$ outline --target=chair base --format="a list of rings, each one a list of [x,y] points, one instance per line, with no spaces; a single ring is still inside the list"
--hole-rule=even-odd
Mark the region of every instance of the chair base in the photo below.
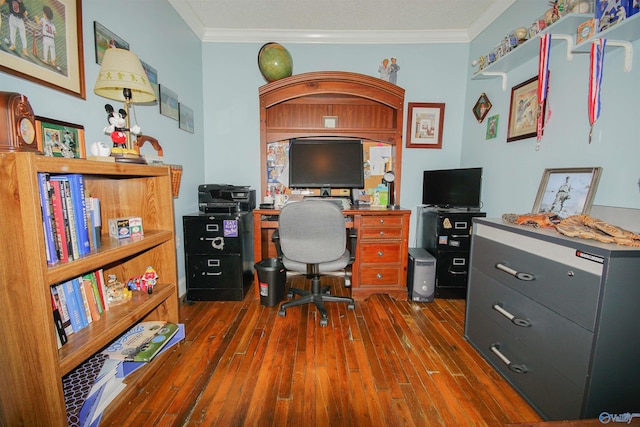
[[[330,286],[320,286],[320,279],[317,275],[312,278],[312,290],[310,291],[295,288],[291,288],[289,292],[292,294],[300,295],[300,298],[284,303],[280,307],[278,315],[282,317],[286,316],[286,309],[292,307],[313,303],[321,315],[320,326],[328,326],[328,314],[324,305],[324,302],[343,302],[348,303],[348,309],[355,309],[355,304],[353,298],[341,296],[334,296],[329,294]]]

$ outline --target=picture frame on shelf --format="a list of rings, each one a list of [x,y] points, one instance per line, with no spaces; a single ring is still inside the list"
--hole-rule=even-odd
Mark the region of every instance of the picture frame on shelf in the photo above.
[[[36,127],[36,138],[38,149],[46,156],[52,157],[75,158],[84,159],[86,156],[84,126],[67,122],[37,116],[35,117]]]
[[[483,123],[482,122],[488,113],[492,106],[492,104],[484,92],[479,97],[474,106],[472,111],[473,111],[474,116],[479,123]]]
[[[408,105],[408,112],[406,140],[406,148],[428,148],[441,149],[442,147],[445,107],[445,103],[410,103]]]
[[[129,43],[108,29],[103,25],[96,21],[94,21],[94,42],[96,63],[100,66],[105,51],[109,48],[118,48],[128,50],[130,46]]]
[[[20,36],[16,33],[15,46],[10,46],[9,40],[4,40],[3,47],[0,51],[0,70],[20,78],[81,98],[86,99],[83,46],[81,0],[58,0],[62,7],[52,11],[51,20],[57,29],[54,35],[55,45],[55,60],[51,52],[43,51],[42,34],[39,30],[38,35],[34,35],[34,31],[27,31],[24,43]],[[43,14],[43,5],[41,1],[38,15]],[[9,29],[9,22],[4,23]],[[62,15],[57,10],[63,10]],[[6,20],[3,14],[2,21]]]
[[[539,108],[538,101],[538,75],[513,87],[511,93],[509,120],[507,138],[507,142],[516,141],[537,136],[537,126],[539,113],[543,115],[543,121],[546,108],[546,100],[541,108]]]
[[[179,128],[190,133],[194,133],[194,110],[187,106],[182,103],[179,103]]]
[[[337,128],[338,124],[338,117],[336,116],[324,116],[322,117],[323,123],[323,127],[326,128]]]
[[[164,85],[160,84],[159,86],[160,98],[159,97],[160,113],[163,115],[171,118],[178,121],[179,119],[179,105],[178,94],[174,92],[168,88]]]
[[[533,207],[532,213],[541,213],[550,212],[564,218],[574,215],[589,214],[597,188],[602,171],[602,167],[587,167],[583,168],[559,168],[545,169],[540,184]]]

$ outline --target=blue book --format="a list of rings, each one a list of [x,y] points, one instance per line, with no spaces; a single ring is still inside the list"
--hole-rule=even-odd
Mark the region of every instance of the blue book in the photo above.
[[[69,280],[63,284],[64,297],[66,302],[69,315],[73,331],[77,332],[83,328],[83,325],[80,308],[78,306],[75,289],[71,280]]]
[[[79,310],[83,328],[88,326],[89,322],[87,314],[87,311],[85,307],[84,300],[82,293],[82,283],[81,278],[73,278],[72,282],[74,290],[74,294],[76,301]]]
[[[54,264],[59,261],[56,248],[55,223],[53,219],[53,215],[51,201],[51,187],[49,181],[49,173],[38,173],[40,199],[45,239],[46,258],[48,264]]]
[[[86,197],[84,185],[84,177],[80,174],[69,174],[67,175],[71,189],[71,196],[75,220],[79,255],[85,255],[89,254],[91,250],[89,236],[89,229],[87,217]]]

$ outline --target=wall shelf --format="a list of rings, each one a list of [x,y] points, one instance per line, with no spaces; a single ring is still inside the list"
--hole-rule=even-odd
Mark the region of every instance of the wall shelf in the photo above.
[[[549,33],[553,35],[552,40],[564,40],[567,44],[567,60],[571,60],[574,49],[573,45],[574,35],[576,33],[578,25],[590,19],[592,14],[568,14],[540,32],[533,38],[526,41],[516,48],[474,74],[472,80],[490,79],[499,77],[502,78],[502,87],[506,92],[507,86],[507,73],[527,61],[537,56],[539,52],[539,42],[540,35]]]

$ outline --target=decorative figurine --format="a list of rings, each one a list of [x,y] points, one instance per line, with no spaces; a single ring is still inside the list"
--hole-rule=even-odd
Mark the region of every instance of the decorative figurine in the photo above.
[[[106,104],[105,109],[108,114],[108,118],[109,126],[104,128],[104,133],[110,135],[113,143],[112,153],[124,154],[125,153],[131,152],[131,154],[136,154],[135,150],[131,150],[126,148],[127,136],[126,132],[129,131],[135,135],[139,135],[141,132],[140,126],[136,125],[130,128],[131,129],[126,128],[126,118],[127,114],[123,108],[116,112],[111,104]]]
[[[146,270],[141,279],[141,283],[142,287],[146,289],[149,294],[152,294],[153,288],[157,283],[158,275],[153,267],[149,266]]]
[[[106,292],[108,304],[110,306],[115,306],[124,303],[128,302],[132,297],[132,293],[123,283],[118,281],[115,275],[111,274],[112,275],[108,275],[108,279],[106,285]]]

